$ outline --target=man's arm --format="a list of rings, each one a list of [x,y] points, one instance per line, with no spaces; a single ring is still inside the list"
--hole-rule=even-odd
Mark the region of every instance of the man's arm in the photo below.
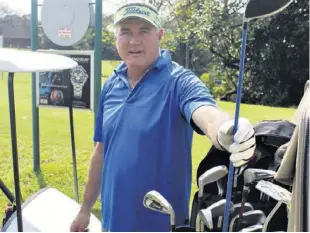
[[[217,134],[221,124],[225,121],[230,120],[232,119],[230,115],[228,113],[224,112],[213,106],[201,106],[194,111],[192,115],[192,119],[195,124],[209,137],[215,147],[221,150],[223,150],[221,146],[219,144],[217,140]]]
[[[80,212],[83,212],[89,214],[91,213],[91,210],[97,199],[100,191],[101,185],[103,161],[102,160],[103,147],[103,143],[97,143],[94,150],[91,160],[88,172],[88,179],[85,188],[83,201]]]

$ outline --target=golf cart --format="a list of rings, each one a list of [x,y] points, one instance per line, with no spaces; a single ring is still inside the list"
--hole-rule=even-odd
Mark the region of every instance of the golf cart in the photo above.
[[[10,213],[5,220],[3,225],[0,231],[6,232],[39,231],[51,231],[55,232],[64,231],[69,231],[71,223],[80,209],[80,205],[63,193],[56,189],[51,187],[47,187],[40,190],[29,198],[23,203],[21,202],[18,157],[18,150],[16,130],[14,94],[14,75],[16,72],[21,73],[26,73],[52,71],[59,70],[68,71],[68,75],[71,68],[77,66],[76,62],[67,57],[59,55],[28,51],[24,51],[12,49],[0,49],[0,71],[8,72],[8,89],[11,133],[12,155],[14,176],[15,198],[0,179],[0,188],[7,197],[11,204],[7,213]],[[90,222],[88,229],[90,231],[101,231],[101,222],[91,213]]]

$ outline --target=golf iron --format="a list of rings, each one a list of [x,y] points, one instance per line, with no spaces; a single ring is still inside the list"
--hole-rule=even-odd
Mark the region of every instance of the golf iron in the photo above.
[[[257,189],[262,192],[274,199],[278,202],[271,212],[270,212],[265,221],[263,227],[263,232],[265,232],[271,219],[283,203],[287,205],[289,205],[291,201],[291,193],[287,190],[281,187],[280,186],[267,181],[262,180],[257,183],[256,188]]]
[[[242,39],[240,55],[240,60],[237,91],[236,104],[233,134],[235,134],[238,128],[238,123],[241,98],[243,79],[243,74],[245,55],[246,45],[247,27],[249,22],[254,19],[265,18],[276,14],[282,11],[291,4],[294,0],[272,0],[274,1],[266,0],[248,0],[247,5],[246,3],[245,10],[243,19],[242,30]],[[234,175],[234,167],[231,161],[229,167],[228,178],[226,196],[226,201],[222,232],[228,232],[229,216],[229,204],[231,200],[232,190]]]
[[[203,226],[206,225],[208,229],[208,231],[212,231],[214,229],[213,224],[213,218],[218,218],[219,216],[223,216],[225,204],[225,199],[223,199],[213,204],[206,208],[199,211],[197,215],[196,222],[196,231],[204,231],[201,226],[201,221],[203,222]],[[230,212],[234,212],[234,206],[232,202],[230,204]]]
[[[166,214],[170,215],[171,232],[176,230],[175,223],[175,214],[173,209],[170,203],[158,192],[154,190],[152,190],[145,194],[143,201],[143,205],[147,208],[156,211]]]
[[[244,187],[242,193],[242,197],[241,206],[239,214],[239,218],[237,222],[237,229],[239,229],[239,224],[240,224],[242,220],[242,216],[244,211],[243,206],[247,199],[249,193],[253,184],[253,183],[257,182],[261,180],[271,179],[275,176],[276,172],[271,170],[269,170],[250,168],[252,169],[249,169],[245,170],[244,175]]]
[[[222,178],[227,175],[228,171],[226,166],[222,165],[220,165],[212,168],[204,172],[198,179],[198,189],[199,187],[198,194],[198,211],[202,209],[202,204],[204,189],[204,187],[208,184],[215,182],[217,182],[217,183],[219,194],[223,193],[221,183],[219,183],[221,178]]]

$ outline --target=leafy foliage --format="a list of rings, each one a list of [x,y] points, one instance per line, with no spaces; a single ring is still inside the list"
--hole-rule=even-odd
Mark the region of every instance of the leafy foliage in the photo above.
[[[246,91],[244,97],[246,102],[251,103],[256,103],[268,105],[279,105],[284,106],[297,105],[302,97],[305,83],[309,78],[309,4],[308,0],[299,0],[292,3],[286,10],[281,13],[261,22],[255,22],[250,33],[250,38],[247,49],[248,51],[247,56],[249,59],[246,64],[249,77],[246,83]]]

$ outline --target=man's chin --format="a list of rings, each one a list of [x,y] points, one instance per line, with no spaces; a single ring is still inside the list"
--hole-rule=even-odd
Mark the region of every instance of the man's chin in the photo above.
[[[131,59],[126,62],[127,66],[136,67],[144,67],[145,65],[145,61],[144,61],[140,59],[139,60],[135,59]]]

